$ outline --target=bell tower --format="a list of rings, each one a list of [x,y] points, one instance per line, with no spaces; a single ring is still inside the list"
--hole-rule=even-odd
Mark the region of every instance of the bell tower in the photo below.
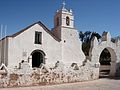
[[[62,62],[63,62],[69,65],[73,63],[78,63],[76,64],[82,65],[83,60],[84,62],[85,56],[82,50],[81,45],[82,44],[80,40],[79,39],[79,35],[77,30],[75,29],[74,24],[74,16],[72,10],[65,9],[67,8],[65,7],[66,5],[64,1],[60,10],[57,10],[57,11],[54,17],[54,27],[53,31],[54,35],[60,39],[62,40],[60,42],[61,46]]]
[[[62,4],[62,7],[58,10],[56,12],[54,18],[54,27],[53,32],[55,35],[57,37],[61,39],[62,39],[62,34],[61,36],[62,32],[62,30],[61,32],[62,28],[74,28],[74,17],[73,13],[71,9],[70,10],[66,9],[66,5],[64,1]]]
[[[69,10],[66,9],[65,6],[66,5],[64,1],[62,4],[62,6],[60,10],[57,10],[57,11],[54,17],[54,26],[55,28],[60,26],[65,27],[75,28],[74,27],[74,18],[73,13],[71,9]]]

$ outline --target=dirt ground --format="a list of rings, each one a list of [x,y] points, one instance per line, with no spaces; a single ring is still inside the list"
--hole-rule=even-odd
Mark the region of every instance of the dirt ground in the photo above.
[[[10,88],[1,88],[0,90],[120,90],[120,79],[110,79],[105,78],[101,79],[92,81],[82,82],[74,83],[64,84],[56,85],[42,86],[27,87]]]

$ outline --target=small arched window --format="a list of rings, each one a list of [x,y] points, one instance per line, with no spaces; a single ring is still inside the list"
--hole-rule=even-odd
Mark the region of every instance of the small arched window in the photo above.
[[[66,20],[66,25],[69,26],[70,24],[70,19],[67,15]]]
[[[59,18],[58,16],[56,22],[57,24],[55,25],[59,26]]]

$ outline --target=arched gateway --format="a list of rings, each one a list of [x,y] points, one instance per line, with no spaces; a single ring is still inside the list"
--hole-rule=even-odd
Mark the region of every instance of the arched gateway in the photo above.
[[[117,48],[118,50],[117,43],[115,43],[111,42],[111,38],[109,33],[108,32],[106,33],[107,32],[103,33],[102,37],[102,41],[100,42],[99,43],[96,37],[93,38],[91,42],[91,46],[89,54],[90,59],[93,63],[98,64],[99,64],[99,68],[98,70],[99,76],[100,74],[99,70],[100,71],[105,71],[105,70],[107,71],[108,69],[108,73],[110,77],[114,77],[116,75],[117,65],[116,67],[119,56],[118,58],[118,52]],[[103,54],[104,49],[105,51],[106,49],[106,52],[110,55],[108,55],[109,57],[108,58],[110,59],[107,63],[109,64],[107,65],[103,65],[103,61],[101,64],[101,60],[102,54],[103,56],[104,57],[106,58],[104,58],[102,58],[107,60],[107,56],[105,57],[104,55]]]
[[[100,72],[102,72],[103,69],[103,72],[109,72],[107,73],[109,76],[113,76],[111,77],[115,76],[116,72],[116,66],[117,58],[116,53],[117,53],[115,49],[115,48],[108,46],[110,47],[105,47],[108,45],[104,46],[102,47],[104,48],[100,48],[102,49],[98,51],[98,57],[99,55],[98,59],[100,64]],[[103,50],[106,50],[104,49],[108,50],[109,54],[110,52],[110,57],[109,58],[111,59],[105,64],[100,63],[100,55],[102,54]],[[105,59],[107,60],[107,55]],[[107,63],[109,64],[110,62],[110,65],[107,65]],[[111,44],[112,44],[112,43],[111,42]],[[101,74],[102,73],[100,73],[100,74]]]

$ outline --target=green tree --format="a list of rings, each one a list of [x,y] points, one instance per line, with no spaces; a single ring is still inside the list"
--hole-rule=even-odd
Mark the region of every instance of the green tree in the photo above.
[[[98,41],[101,39],[101,35],[100,34],[96,32],[92,32],[92,34],[90,39],[91,41],[94,36],[97,37]]]
[[[84,33],[85,37],[84,42],[89,43],[91,34],[91,31],[87,31]]]
[[[83,33],[81,30],[79,33],[79,37],[82,42],[82,49],[86,56],[90,55],[89,54],[89,51],[91,43],[92,38],[95,36],[96,36],[98,40],[101,38],[100,34],[96,32],[87,31]]]
[[[82,42],[84,41],[85,34],[84,36],[84,34],[81,30],[79,33],[79,37]]]

